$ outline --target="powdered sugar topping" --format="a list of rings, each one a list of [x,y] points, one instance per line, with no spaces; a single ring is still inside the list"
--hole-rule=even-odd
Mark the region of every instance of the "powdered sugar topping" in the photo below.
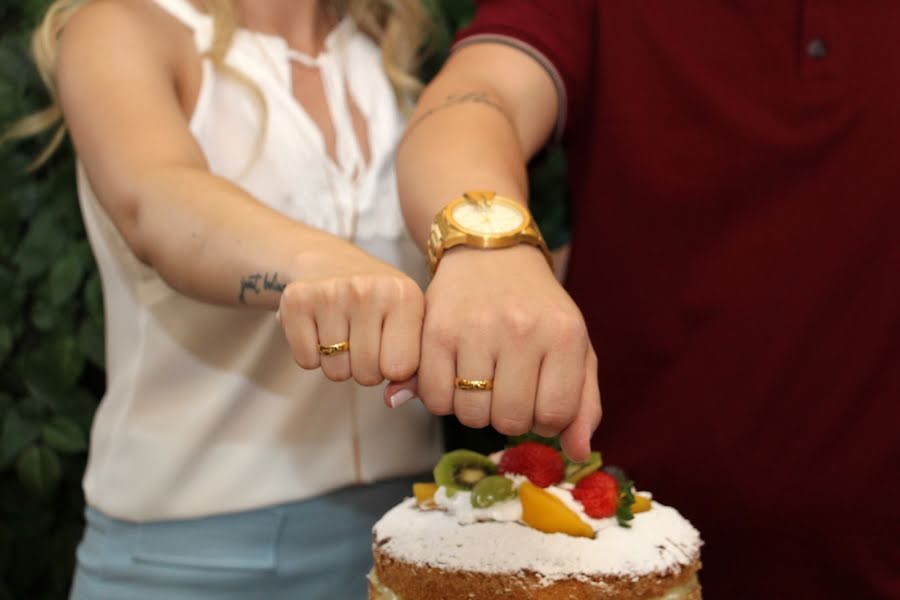
[[[374,527],[375,543],[386,553],[400,560],[443,568],[489,573],[514,573],[528,570],[549,581],[579,576],[610,575],[637,576],[675,571],[696,560],[702,543],[696,529],[674,509],[654,502],[652,510],[635,515],[631,528],[617,527],[614,519],[584,519],[598,532],[594,539],[575,537],[560,533],[546,534],[516,522],[493,520],[460,525],[458,516],[439,510],[424,511],[417,508],[414,499],[408,499],[387,513]],[[574,509],[576,504],[567,490],[551,490]]]

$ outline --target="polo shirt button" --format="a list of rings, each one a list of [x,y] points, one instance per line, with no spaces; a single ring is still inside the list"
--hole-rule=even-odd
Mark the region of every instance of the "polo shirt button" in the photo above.
[[[814,37],[807,43],[806,50],[807,56],[812,59],[821,60],[827,57],[828,49],[823,39],[819,37]]]

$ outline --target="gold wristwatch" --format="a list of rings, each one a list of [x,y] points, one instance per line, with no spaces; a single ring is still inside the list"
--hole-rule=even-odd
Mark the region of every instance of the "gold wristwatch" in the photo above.
[[[466,192],[452,201],[438,213],[432,225],[427,247],[427,254],[431,275],[435,272],[444,252],[450,248],[461,245],[485,249],[505,248],[524,243],[540,248],[552,269],[552,258],[539,230],[528,211],[515,201],[497,195],[491,191],[474,190]]]

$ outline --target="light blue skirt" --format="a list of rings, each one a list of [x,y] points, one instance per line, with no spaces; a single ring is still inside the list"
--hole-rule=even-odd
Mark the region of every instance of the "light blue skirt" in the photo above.
[[[396,479],[366,486],[347,488],[309,500],[258,510],[205,518],[140,524],[114,519],[90,508],[86,509],[87,527],[77,553],[77,566],[70,600],[193,600],[197,599],[326,600],[362,600],[367,598],[366,575],[371,565],[371,527],[382,514],[410,493],[412,481],[430,480],[427,475],[416,478]]]

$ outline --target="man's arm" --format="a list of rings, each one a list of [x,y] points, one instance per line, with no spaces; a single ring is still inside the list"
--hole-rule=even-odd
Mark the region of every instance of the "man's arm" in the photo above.
[[[491,424],[501,433],[512,435],[532,430],[545,436],[560,433],[564,449],[574,460],[587,458],[590,437],[601,418],[595,358],[580,311],[555,279],[538,249],[524,245],[502,250],[480,250],[456,247],[446,253],[428,290],[418,385],[419,394],[428,408],[438,414],[455,413],[463,424],[478,428]],[[423,94],[398,154],[398,175],[404,215],[415,239],[424,247],[432,220],[442,207],[468,189],[489,189],[527,205],[527,161],[546,143],[557,121],[559,99],[551,76],[535,59],[518,49],[495,43],[477,43],[458,50]],[[454,378],[494,379],[494,391],[462,391],[454,388]]]

